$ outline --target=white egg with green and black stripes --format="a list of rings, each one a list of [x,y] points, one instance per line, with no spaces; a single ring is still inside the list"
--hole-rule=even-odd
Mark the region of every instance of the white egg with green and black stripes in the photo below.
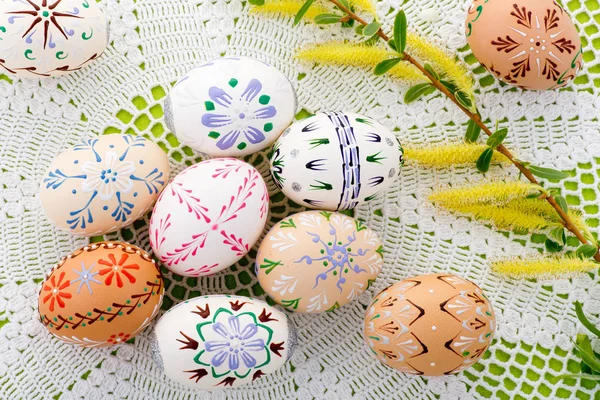
[[[404,162],[402,146],[394,133],[379,123],[368,117],[348,112],[321,112],[295,123],[286,130],[274,145],[270,153],[271,173],[277,185],[285,195],[295,202],[310,208],[330,210],[340,210],[351,209],[380,195],[394,183]]]

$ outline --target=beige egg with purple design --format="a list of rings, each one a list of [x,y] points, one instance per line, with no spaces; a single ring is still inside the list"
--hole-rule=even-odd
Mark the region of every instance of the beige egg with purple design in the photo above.
[[[308,211],[289,216],[278,223],[269,231],[261,243],[256,257],[255,271],[261,286],[272,299],[292,311],[307,313],[320,313],[337,309],[357,299],[377,277],[383,267],[383,250],[381,241],[375,232],[359,221],[341,213],[322,211]]]
[[[40,190],[40,198],[43,209],[49,220],[58,228],[73,234],[87,236],[100,235],[120,229],[140,218],[149,211],[169,179],[170,167],[166,153],[157,145],[141,136],[113,134],[88,139],[60,153],[53,161],[42,179]]]
[[[103,12],[95,0],[34,0],[10,1],[0,1],[0,65],[2,72],[28,78],[42,78],[62,75],[79,70],[102,55],[108,44],[108,22]]]
[[[195,389],[219,389],[240,386],[254,382],[282,367],[291,356],[297,344],[296,329],[284,313],[262,301],[243,296],[211,295],[184,301],[167,311],[156,325],[152,346],[152,356],[159,367],[170,379]]]
[[[192,70],[178,81],[171,91],[165,102],[165,118],[168,126],[181,142],[200,152],[213,156],[232,156],[239,157],[254,153],[271,145],[293,120],[297,106],[295,90],[286,76],[275,68],[259,60],[243,56],[232,56],[212,60]]]

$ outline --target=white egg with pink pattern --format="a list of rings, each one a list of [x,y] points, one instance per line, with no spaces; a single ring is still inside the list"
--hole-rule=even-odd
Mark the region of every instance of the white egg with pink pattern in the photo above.
[[[260,237],[266,222],[269,206],[269,199],[267,187],[260,173],[248,163],[232,158],[216,158],[199,163],[184,170],[167,186],[159,198],[154,208],[149,230],[151,245],[155,254],[166,267],[177,274],[187,276],[208,276],[227,268],[246,255]]]

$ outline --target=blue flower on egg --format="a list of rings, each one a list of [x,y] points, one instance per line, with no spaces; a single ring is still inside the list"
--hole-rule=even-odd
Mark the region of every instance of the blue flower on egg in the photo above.
[[[250,144],[256,144],[265,140],[265,133],[273,129],[273,123],[259,121],[273,118],[277,114],[276,107],[269,105],[270,97],[266,94],[259,95],[262,89],[262,83],[256,79],[251,79],[243,92],[236,98],[223,89],[214,86],[210,88],[208,94],[211,100],[205,102],[205,111],[216,111],[217,105],[222,109],[217,112],[209,112],[203,115],[201,119],[202,124],[209,128],[225,128],[226,134],[214,130],[209,133],[209,137],[213,139],[219,139],[216,144],[219,149],[226,150],[237,144],[238,150],[243,150],[247,145],[243,140],[238,143],[238,139],[242,134]],[[239,84],[237,79],[231,78],[228,83],[232,90]]]
[[[126,135],[120,135],[127,145],[120,155],[113,151],[108,151],[104,154],[100,154],[96,148],[99,139],[95,138],[84,141],[73,148],[75,152],[92,152],[92,157],[80,165],[80,174],[67,174],[59,169],[51,170],[43,181],[47,189],[58,190],[67,180],[80,179],[82,192],[91,195],[82,208],[69,212],[70,218],[66,221],[72,231],[79,228],[85,229],[87,225],[93,223],[94,219],[90,207],[96,201],[102,201],[107,202],[116,197],[117,205],[111,209],[107,205],[101,208],[106,211],[118,222],[126,222],[136,205],[124,199],[124,195],[131,193],[134,186],[134,181],[140,181],[144,183],[150,195],[156,195],[165,183],[163,172],[156,167],[144,177],[135,176],[136,168],[134,161],[125,160],[131,148],[136,147],[144,147],[146,139],[140,136]],[[79,160],[75,160],[74,164],[79,165]],[[114,145],[109,146],[113,149]]]
[[[100,199],[105,200],[110,200],[116,192],[129,193],[133,187],[133,183],[130,177],[135,171],[135,164],[131,161],[120,161],[115,152],[107,152],[103,164],[96,162],[89,161],[83,164],[81,168],[82,172],[86,173],[86,177],[83,182],[82,187],[84,192],[98,192]]]

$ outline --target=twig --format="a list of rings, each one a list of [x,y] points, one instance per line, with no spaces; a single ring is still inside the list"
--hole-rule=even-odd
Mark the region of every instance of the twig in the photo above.
[[[483,122],[478,113],[474,113],[460,104],[452,93],[435,77],[431,74],[416,60],[406,52],[402,52],[403,59],[409,62],[421,71],[431,82],[434,87],[440,91],[454,103],[476,124],[490,137],[493,133]],[[545,198],[548,202],[556,211],[562,220],[565,228],[575,235],[582,244],[588,244],[588,241],[573,222],[569,215],[562,209],[550,193]],[[515,159],[511,152],[503,145],[499,145],[495,149],[509,159],[531,183],[539,185],[538,181],[528,168]],[[368,25],[368,22],[363,19],[345,6],[337,0],[329,0],[349,17],[364,26]],[[377,35],[387,43],[390,39],[381,28],[377,31]],[[593,258],[600,263],[600,253],[597,251]]]

